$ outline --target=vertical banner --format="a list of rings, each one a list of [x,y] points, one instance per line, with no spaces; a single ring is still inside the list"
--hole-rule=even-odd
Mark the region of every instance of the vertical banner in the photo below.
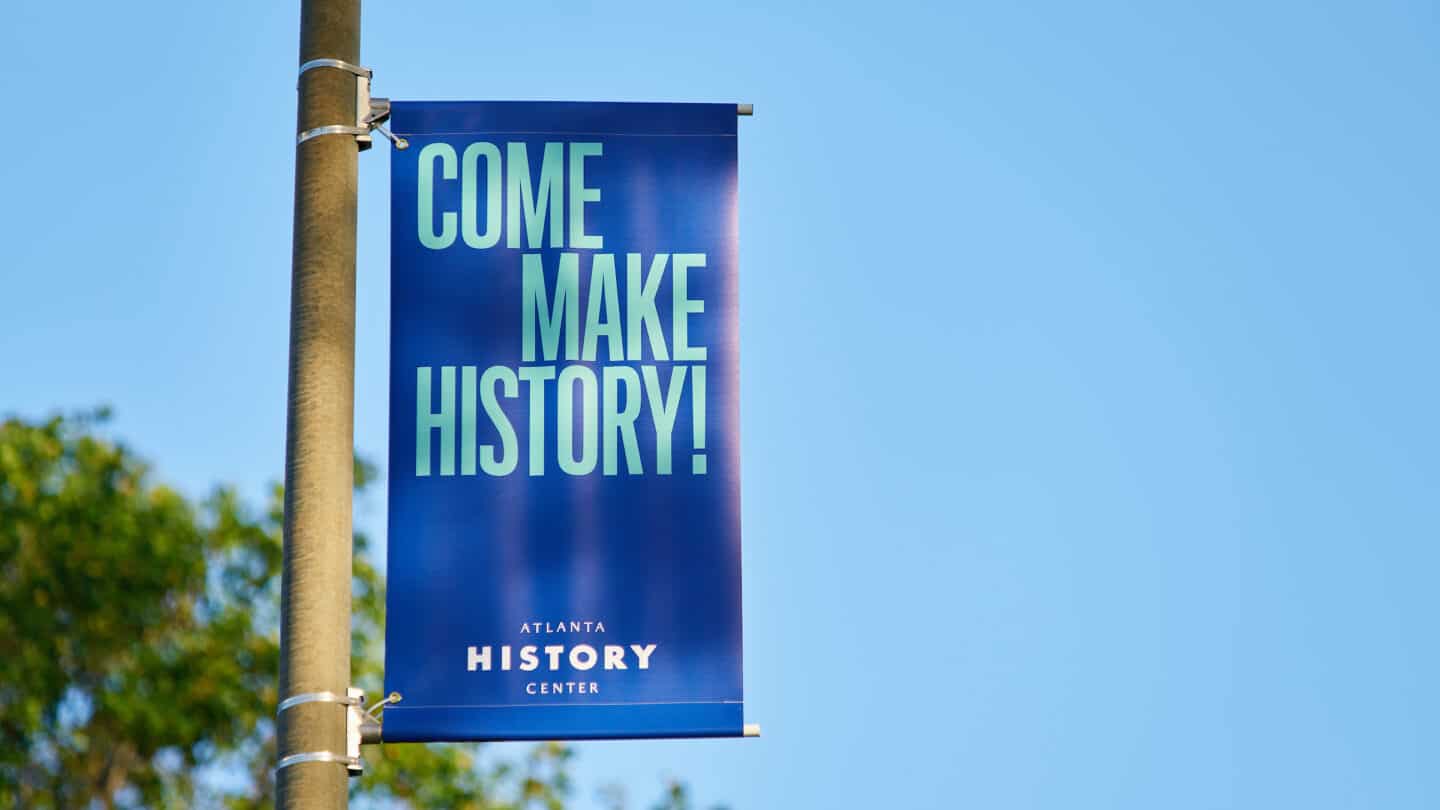
[[[482,102],[394,102],[391,125],[410,145],[392,153],[392,249],[388,578],[385,689],[403,697],[385,710],[383,737],[387,742],[703,736],[739,736],[742,728],[737,291],[737,172],[735,105]]]

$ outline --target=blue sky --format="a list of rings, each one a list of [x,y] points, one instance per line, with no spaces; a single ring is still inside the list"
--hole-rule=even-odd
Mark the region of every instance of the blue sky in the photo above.
[[[1440,11],[1425,3],[779,4],[368,2],[363,61],[377,71],[375,93],[395,98],[746,101],[758,114],[741,122],[741,310],[747,704],[763,740],[582,744],[580,793],[616,779],[643,799],[671,772],[732,807],[1075,808],[1418,808],[1440,806],[1437,616],[1440,288],[1440,111]],[[0,87],[8,107],[8,156],[0,205],[0,410],[30,415],[112,402],[116,431],[155,462],[158,476],[194,493],[228,480],[255,496],[282,471],[298,8],[294,4],[158,3],[85,7],[17,0],[0,24]],[[379,460],[387,447],[387,146],[361,156],[356,446]],[[360,524],[383,528],[382,493],[360,505]]]

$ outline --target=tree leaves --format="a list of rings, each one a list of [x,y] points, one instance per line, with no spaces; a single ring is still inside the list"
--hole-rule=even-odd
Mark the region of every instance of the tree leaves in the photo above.
[[[105,413],[29,423],[13,418],[0,425],[0,806],[50,808],[194,805],[269,807],[273,790],[275,674],[278,670],[278,594],[282,548],[282,492],[277,486],[264,513],[249,509],[232,489],[219,488],[197,503],[151,481],[148,467],[125,448],[98,435]],[[394,746],[367,751],[368,769],[356,788],[370,796],[426,807],[559,807],[568,750],[541,746],[527,764],[524,787],[505,772],[474,767],[472,749],[439,746]],[[380,689],[384,599],[382,577],[364,553],[369,543],[357,536],[354,587],[354,680]],[[360,488],[378,478],[375,466],[357,458],[354,479]]]

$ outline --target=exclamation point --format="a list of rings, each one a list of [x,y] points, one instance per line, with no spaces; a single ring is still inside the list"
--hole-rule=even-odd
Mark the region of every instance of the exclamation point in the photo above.
[[[705,365],[691,366],[692,390],[692,413],[694,446],[695,452],[692,458],[692,474],[703,475],[707,473],[707,458],[704,451],[706,446],[705,434],[706,420],[706,384]]]

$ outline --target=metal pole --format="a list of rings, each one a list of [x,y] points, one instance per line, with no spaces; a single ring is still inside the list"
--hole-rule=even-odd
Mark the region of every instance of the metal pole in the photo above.
[[[295,177],[281,631],[280,699],[311,692],[345,693],[349,685],[352,548],[353,423],[357,161],[356,137],[333,133],[297,145]],[[299,64],[323,57],[359,63],[360,0],[302,0]],[[278,757],[310,752],[346,753],[346,724],[343,705],[311,701],[286,710],[277,721]],[[284,768],[276,774],[276,806],[282,810],[331,810],[347,806],[348,773],[344,764],[314,760]],[[357,77],[341,69],[307,70],[299,79],[298,132],[329,125],[355,123]]]

